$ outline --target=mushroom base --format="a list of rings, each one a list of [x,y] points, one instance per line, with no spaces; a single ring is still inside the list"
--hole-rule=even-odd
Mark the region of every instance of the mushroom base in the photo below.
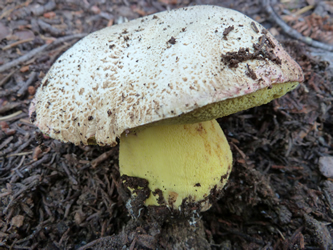
[[[228,143],[218,123],[214,120],[211,121],[193,124],[177,125],[169,125],[142,127],[132,131],[128,134],[123,134],[120,140],[120,153],[119,158],[120,172],[125,186],[131,190],[132,198],[140,197],[146,206],[164,206],[178,210],[191,204],[191,207],[196,206],[198,211],[206,211],[210,206],[210,199],[213,192],[215,193],[222,189],[228,179],[232,166],[232,154]],[[135,181],[135,177],[139,180],[145,179],[147,183],[140,183]],[[146,184],[148,188],[144,187]]]
[[[148,216],[143,212],[140,218],[131,219],[123,228],[119,234],[103,237],[92,242],[82,248],[83,249],[125,249],[123,248],[130,249],[134,241],[136,249],[181,249],[204,250],[211,250],[211,245],[207,239],[205,228],[203,222],[200,217],[193,217],[189,219],[185,218],[178,219],[172,219],[166,222],[153,219],[149,216]]]

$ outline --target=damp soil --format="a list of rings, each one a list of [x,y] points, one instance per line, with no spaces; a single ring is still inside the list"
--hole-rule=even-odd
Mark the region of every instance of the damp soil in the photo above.
[[[35,0],[22,1],[0,0],[0,69],[5,68],[0,75],[0,249],[157,249],[279,249],[332,249],[333,225],[333,190],[332,167],[327,159],[333,156],[333,56],[331,52],[314,49],[288,36],[269,16],[260,1],[224,1],[223,6],[237,9],[264,25],[279,41],[304,70],[305,80],[297,89],[277,100],[218,120],[227,137],[233,153],[234,161],[230,178],[219,199],[212,199],[213,204],[210,210],[200,213],[193,212],[184,221],[167,218],[163,207],[154,211],[155,216],[148,216],[150,210],[142,206],[142,199],[131,205],[136,208],[134,215],[129,213],[127,200],[129,195],[121,184],[118,166],[118,147],[78,146],[53,140],[42,134],[31,124],[28,115],[28,107],[43,77],[56,59],[81,37],[96,30],[142,16],[170,9],[197,4],[221,4],[219,0],[193,1],[162,0],[156,1],[137,0],[83,1],[73,0],[69,1]],[[332,15],[332,5],[327,1],[274,1],[274,9],[293,28],[308,36],[328,42],[333,29],[332,20],[324,14]],[[246,51],[239,51],[232,55],[223,55],[238,59],[234,63],[254,57],[269,57],[270,43],[263,34],[262,40],[256,44],[258,53],[254,55]],[[226,40],[233,27],[229,27],[221,38]],[[138,197],[144,199],[147,192],[138,192]],[[248,75],[253,78],[253,70],[248,67]],[[175,44],[178,40],[170,38],[169,44]],[[16,63],[24,54],[26,59]]]

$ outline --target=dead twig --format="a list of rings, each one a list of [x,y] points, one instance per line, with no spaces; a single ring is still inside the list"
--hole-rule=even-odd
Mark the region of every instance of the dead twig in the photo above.
[[[31,142],[36,138],[32,137],[31,138],[26,141],[26,142],[19,146],[15,152],[12,154],[15,154],[19,153],[24,149],[31,144]]]
[[[52,157],[50,154],[47,154],[45,155],[40,159],[39,160],[32,163],[28,166],[26,166],[25,170],[28,171],[29,171],[34,168],[42,164],[50,161]]]
[[[14,113],[7,116],[0,117],[0,121],[6,121],[8,122],[14,120],[19,119],[23,117],[26,117],[27,115],[26,113],[22,113],[22,111],[18,111]]]
[[[114,148],[102,154],[91,162],[91,166],[94,168],[102,162],[110,157],[114,152]]]
[[[0,144],[0,150],[6,146],[12,141],[14,137],[12,136],[10,137],[9,137],[4,141],[2,141],[4,142]]]
[[[17,107],[21,105],[21,103],[19,102],[12,102],[5,104],[6,105],[0,107],[0,114],[4,113]]]
[[[7,75],[0,81],[0,87],[6,83],[16,71],[14,70],[12,71]]]
[[[68,168],[67,169],[67,165],[63,162],[62,163],[62,167],[66,173],[70,180],[73,184],[74,185],[78,185],[78,183],[76,179],[72,176]]]
[[[0,67],[0,73],[6,71],[11,68],[23,63],[28,60],[45,50],[52,47],[64,42],[74,39],[79,39],[87,35],[84,33],[81,34],[76,34],[63,37],[57,39],[51,43],[49,44],[45,44],[39,47],[32,50],[26,54],[12,61],[7,63]]]
[[[19,97],[23,95],[24,95],[24,94],[27,90],[29,86],[35,79],[37,75],[37,73],[36,72],[32,72],[29,77],[27,81],[22,83],[21,87],[17,93],[18,98]]]
[[[31,38],[28,38],[30,39],[20,40],[18,41],[8,45],[2,48],[3,51],[6,50],[10,49],[20,44],[21,44],[33,41],[35,39]]]
[[[59,37],[58,36],[64,35],[65,32],[57,28],[56,28],[49,24],[39,19],[38,20],[37,22],[39,26],[43,31],[47,32],[53,36]]]
[[[21,145],[22,145],[23,141],[20,137],[17,142],[9,145],[6,149],[0,152],[0,156],[3,156],[14,151],[16,149]]]
[[[11,94],[17,92],[19,88],[20,87],[16,86],[10,89],[6,89],[2,91],[0,91],[0,97],[10,96]]]
[[[66,42],[70,40],[76,39],[80,39],[86,36],[88,34],[84,33],[80,33],[82,34],[76,34],[70,35],[63,37],[59,38],[55,40],[50,44],[50,48],[51,48],[60,44],[64,42]]]
[[[42,46],[32,50],[26,54],[8,63],[7,63],[0,67],[0,73],[6,71],[11,68],[16,66],[28,60],[34,56],[38,54],[44,50],[49,46],[51,46],[48,44],[46,44]]]
[[[303,42],[304,43],[310,46],[318,48],[329,51],[333,51],[333,46],[323,43],[316,41],[309,37],[305,37],[297,31],[286,24],[279,16],[274,10],[272,6],[271,5],[270,0],[263,0],[263,5],[265,9],[265,10],[274,21],[285,33],[293,38]]]

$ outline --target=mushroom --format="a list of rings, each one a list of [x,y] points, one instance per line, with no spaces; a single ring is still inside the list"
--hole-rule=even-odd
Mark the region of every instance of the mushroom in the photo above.
[[[299,66],[288,54],[274,37],[262,26],[248,17],[236,11],[216,6],[193,6],[159,13],[102,29],[87,36],[58,58],[43,80],[30,107],[31,121],[44,133],[56,139],[77,144],[97,144],[103,146],[115,146],[120,137],[120,171],[124,185],[131,190],[132,200],[142,195],[147,206],[163,206],[177,210],[188,207],[192,210],[207,210],[210,206],[211,200],[223,187],[231,171],[232,154],[222,130],[214,119],[256,106],[261,105],[281,96],[295,88],[303,79],[303,74]],[[130,202],[128,208],[132,210]]]

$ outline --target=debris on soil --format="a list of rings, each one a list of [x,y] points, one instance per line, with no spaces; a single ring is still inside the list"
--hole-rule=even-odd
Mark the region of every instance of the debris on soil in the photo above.
[[[308,226],[308,230],[312,230],[311,231],[313,238],[312,238],[318,245],[322,247],[322,249],[331,249],[333,246],[333,240],[325,224],[321,222],[318,221],[310,216],[306,214],[303,214],[304,218],[307,226]],[[326,224],[330,224],[332,223],[328,223]]]

